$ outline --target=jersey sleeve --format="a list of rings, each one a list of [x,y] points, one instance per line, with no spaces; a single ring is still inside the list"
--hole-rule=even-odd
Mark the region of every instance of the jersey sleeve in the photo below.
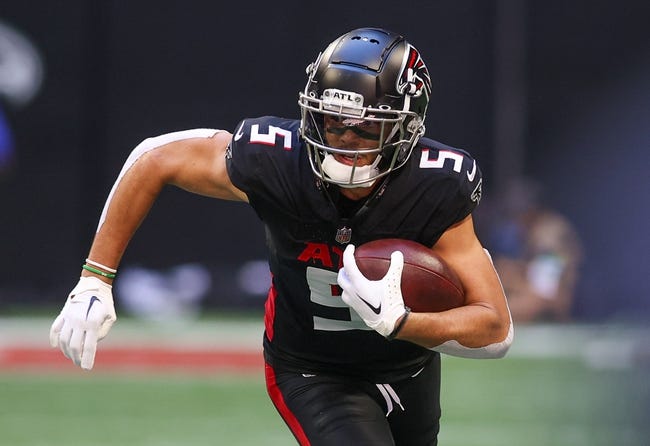
[[[294,121],[271,117],[243,119],[238,125],[226,153],[226,166],[232,184],[247,194],[251,202],[263,198],[272,201],[274,196],[285,197],[291,193],[286,176],[295,169],[295,148],[297,144],[297,136],[296,125]]]
[[[249,119],[243,119],[238,124],[226,152],[226,166],[231,182],[239,189],[249,195],[255,190],[256,180],[260,178],[262,173],[261,165],[262,167],[260,152],[254,147],[249,147],[250,135],[250,127],[253,120]]]
[[[432,233],[426,238],[427,242],[436,240],[446,229],[462,220],[472,213],[480,201],[482,188],[482,174],[477,162],[469,153],[463,150],[451,147],[424,137],[419,149],[413,153],[418,158],[413,161],[424,182],[427,192],[425,201],[430,210],[430,215],[427,226],[431,228]]]
[[[461,164],[461,171],[458,176],[456,195],[453,199],[455,205],[450,208],[456,208],[456,214],[454,223],[460,221],[473,212],[480,202],[482,191],[482,173],[478,165],[477,161],[466,152],[456,149],[463,156],[463,160]]]

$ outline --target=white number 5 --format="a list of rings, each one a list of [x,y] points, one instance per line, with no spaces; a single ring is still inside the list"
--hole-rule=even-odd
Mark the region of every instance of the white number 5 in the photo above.
[[[251,125],[250,143],[259,143],[267,145],[276,145],[276,138],[279,134],[283,139],[283,146],[285,150],[291,150],[292,146],[292,135],[291,131],[273,126],[269,126],[268,133],[260,133],[258,124]]]
[[[307,283],[310,289],[310,300],[315,303],[326,307],[343,308],[347,309],[350,316],[350,320],[331,319],[315,315],[313,317],[314,329],[325,331],[342,331],[359,329],[362,330],[370,330],[370,328],[362,321],[360,317],[345,304],[337,293],[338,288],[337,281],[337,273],[335,272],[312,267],[308,267],[306,274]]]
[[[461,154],[449,151],[443,150],[438,151],[438,158],[433,160],[429,159],[429,150],[424,150],[422,151],[419,168],[442,168],[444,164],[447,159],[453,160],[454,164],[453,170],[459,173],[461,172],[462,164],[464,158]]]

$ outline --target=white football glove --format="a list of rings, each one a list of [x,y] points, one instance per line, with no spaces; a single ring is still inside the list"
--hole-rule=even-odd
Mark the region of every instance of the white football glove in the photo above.
[[[401,277],[404,263],[403,254],[398,251],[392,253],[389,269],[385,276],[380,280],[375,281],[369,280],[362,274],[357,265],[354,255],[355,245],[348,245],[343,254],[343,265],[338,274],[338,283],[342,290],[342,300],[353,309],[354,309],[367,325],[385,337],[391,338],[397,321],[408,313],[404,303],[401,291]]]
[[[50,343],[53,348],[59,347],[65,356],[83,369],[90,370],[93,366],[98,341],[105,337],[115,321],[116,317],[112,294],[112,286],[95,277],[81,277],[78,284],[71,292],[61,312],[52,324],[50,331]]]

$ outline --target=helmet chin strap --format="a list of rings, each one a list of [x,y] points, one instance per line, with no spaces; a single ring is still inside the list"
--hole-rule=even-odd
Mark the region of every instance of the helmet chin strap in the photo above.
[[[376,177],[379,172],[377,167],[381,159],[380,154],[371,165],[357,166],[348,165],[338,162],[332,154],[326,154],[322,162],[322,170],[328,177],[342,187],[372,187],[376,180]],[[349,184],[351,182],[357,183],[353,185]]]

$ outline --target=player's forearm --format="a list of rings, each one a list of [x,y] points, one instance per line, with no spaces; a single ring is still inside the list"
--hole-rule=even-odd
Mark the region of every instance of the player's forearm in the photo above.
[[[129,242],[165,184],[172,184],[206,195],[219,195],[207,189],[205,185],[193,177],[205,178],[210,174],[201,171],[200,167],[206,165],[209,172],[211,156],[210,150],[192,151],[192,141],[208,141],[216,134],[220,135],[224,149],[231,134],[213,129],[192,129],[145,139],[132,150],[116,180],[104,206],[89,256],[92,260],[116,269]],[[224,181],[216,185],[231,183]],[[184,179],[182,174],[189,170]],[[84,271],[83,275],[93,274]],[[101,279],[110,283],[105,277]]]
[[[149,211],[166,182],[163,172],[156,165],[155,158],[145,155],[132,165],[129,169],[116,183],[105,205],[98,229],[89,252],[88,258],[112,268],[117,268],[130,240]],[[84,270],[83,275],[93,275]],[[111,283],[107,278],[101,278],[106,282]]]
[[[468,305],[439,313],[412,313],[403,327],[398,337],[399,339],[408,340],[430,348],[450,340],[455,340],[468,347],[480,347],[503,340],[506,335],[509,321],[502,320],[495,311],[478,305]]]
[[[414,313],[407,320],[397,338],[412,342],[438,352],[460,357],[477,359],[500,358],[506,355],[514,339],[514,330],[511,316],[507,304],[501,305],[494,305],[484,302],[471,303],[441,313]]]

